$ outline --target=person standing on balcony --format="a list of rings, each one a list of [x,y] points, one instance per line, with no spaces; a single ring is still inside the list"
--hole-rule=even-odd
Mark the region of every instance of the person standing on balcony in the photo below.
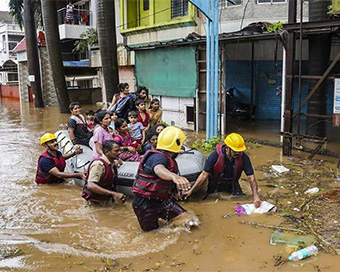
[[[69,24],[73,24],[74,22],[74,6],[70,1],[66,8],[66,20],[67,20]]]

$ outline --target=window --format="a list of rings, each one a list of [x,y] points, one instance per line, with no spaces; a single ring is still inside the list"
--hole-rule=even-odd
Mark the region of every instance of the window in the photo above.
[[[6,37],[4,34],[2,37],[2,49],[3,53],[6,53]]]
[[[143,0],[143,11],[145,11],[149,10],[149,0]]]
[[[259,4],[263,4],[267,3],[271,4],[276,3],[284,3],[288,1],[286,0],[257,0],[258,5]]]
[[[8,43],[9,50],[10,52],[16,47],[17,43],[18,42],[14,42],[10,41]]]
[[[188,0],[171,0],[171,18],[183,17],[184,16],[188,15]]]
[[[18,73],[8,73],[8,81],[18,81]]]
[[[195,119],[195,117],[194,106],[186,106],[186,119],[187,123],[194,123]]]
[[[243,1],[244,0],[220,0],[220,8],[224,8],[234,6],[238,6],[242,5]]]

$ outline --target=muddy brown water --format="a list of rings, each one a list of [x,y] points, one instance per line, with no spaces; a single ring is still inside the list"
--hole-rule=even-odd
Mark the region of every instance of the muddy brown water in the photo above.
[[[200,196],[182,204],[186,209],[194,211],[201,221],[201,226],[189,232],[180,227],[163,227],[159,230],[147,233],[141,232],[131,207],[131,199],[127,204],[110,207],[92,207],[87,205],[80,196],[81,188],[71,183],[53,186],[38,186],[34,184],[37,159],[42,150],[39,144],[39,138],[45,131],[57,131],[59,123],[65,123],[69,115],[61,115],[57,108],[35,109],[27,104],[21,105],[17,102],[2,99],[0,107],[0,252],[5,248],[21,249],[23,254],[12,258],[0,258],[0,271],[277,271],[340,271],[339,257],[323,253],[298,263],[286,263],[278,269],[274,268],[273,256],[282,252],[283,256],[288,256],[290,249],[283,245],[269,245],[271,230],[264,228],[254,228],[239,222],[245,220],[272,225],[280,224],[280,217],[273,215],[259,215],[244,217],[232,216],[229,220],[222,217],[227,214],[232,215],[236,204],[252,202],[250,196],[237,199],[223,200],[211,197],[204,201],[200,200]],[[264,164],[269,160],[281,160],[280,149],[264,146],[248,150],[254,166]],[[192,140],[200,136],[191,133],[188,138]],[[334,164],[334,158],[324,158]],[[266,190],[260,185],[260,195]],[[256,175],[260,177],[264,174],[257,171]],[[300,153],[302,157],[308,155]]]

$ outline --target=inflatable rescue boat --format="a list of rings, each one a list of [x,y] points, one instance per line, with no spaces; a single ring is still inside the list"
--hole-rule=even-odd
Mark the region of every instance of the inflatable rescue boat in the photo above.
[[[192,149],[184,146],[185,150],[177,156],[176,160],[178,164],[180,175],[186,177],[192,185],[203,170],[205,159],[204,155],[196,149]],[[136,176],[139,162],[130,162],[126,161],[118,169],[118,180],[116,190],[127,195],[132,196],[131,188]],[[67,167],[67,171],[72,172],[86,172],[89,165],[92,160],[93,152],[91,148],[87,146],[81,145],[80,146],[83,150],[83,154],[76,155],[66,161]],[[62,154],[67,154],[74,151],[74,146],[72,142],[69,138],[68,131],[66,130],[59,130],[54,134],[57,138],[59,149]],[[84,186],[84,181],[79,179],[74,179],[80,186]]]

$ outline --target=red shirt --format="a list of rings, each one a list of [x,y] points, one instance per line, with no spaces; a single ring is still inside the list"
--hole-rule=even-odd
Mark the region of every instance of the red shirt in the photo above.
[[[143,120],[141,115],[139,112],[138,116],[138,120],[137,121],[142,123],[142,124],[146,129],[148,126],[150,117],[148,113],[146,111],[145,114],[145,119]]]

